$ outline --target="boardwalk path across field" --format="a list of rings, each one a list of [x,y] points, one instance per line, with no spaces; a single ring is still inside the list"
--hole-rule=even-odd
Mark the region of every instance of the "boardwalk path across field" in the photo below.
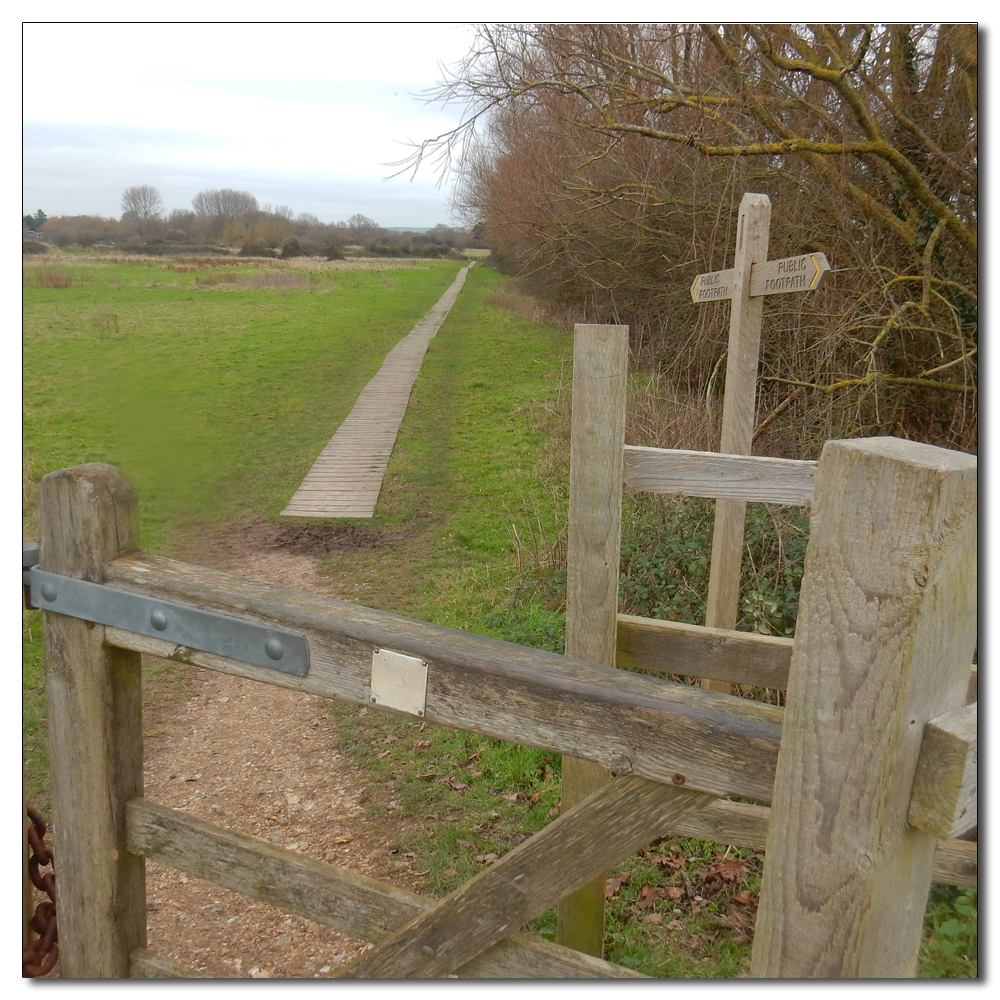
[[[426,316],[389,352],[379,370],[362,391],[350,413],[321,453],[298,489],[282,512],[284,516],[307,517],[373,517],[384,475],[409,398],[411,388],[418,374],[428,345],[449,313],[465,280],[469,267],[464,267],[454,282]]]

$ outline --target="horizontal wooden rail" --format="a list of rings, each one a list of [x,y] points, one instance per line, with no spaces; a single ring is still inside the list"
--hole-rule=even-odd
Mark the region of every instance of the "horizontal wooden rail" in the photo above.
[[[713,800],[700,812],[677,821],[671,828],[670,834],[700,839],[715,843],[745,847],[761,851],[765,850],[770,812],[770,807],[724,800]],[[933,880],[938,883],[976,888],[978,884],[978,843],[961,840],[942,840],[937,843],[933,858]]]
[[[379,942],[416,917],[435,909],[436,901],[221,827],[170,808],[141,799],[131,799],[126,808],[128,850],[197,877],[367,941]],[[516,931],[457,970],[460,977],[482,978],[646,978],[639,973]],[[133,966],[145,978],[175,978],[186,975],[178,965],[146,954],[133,956]]]
[[[617,666],[782,690],[786,689],[793,639],[619,614],[617,630]],[[976,664],[971,664],[966,702],[972,704],[978,701],[978,673]]]
[[[107,584],[305,633],[312,661],[307,677],[300,678],[108,627],[107,642],[118,646],[358,704],[369,704],[373,650],[381,648],[423,658],[428,664],[425,720],[597,762],[620,774],[631,773],[720,796],[735,795],[763,802],[770,801],[783,715],[780,709],[635,673],[592,664],[307,593],[279,587],[164,558],[138,554],[106,565]],[[694,663],[683,673],[698,673]]]
[[[624,449],[624,488],[631,491],[807,506],[811,505],[815,484],[817,462],[777,458],[720,454],[716,453],[652,448],[626,445]]]
[[[619,666],[777,689],[786,688],[793,643],[791,639],[619,614],[618,619],[617,642],[617,662]]]
[[[941,839],[961,836],[978,826],[978,705],[972,703],[931,720],[925,727],[910,803],[908,818],[910,825],[924,830]]]

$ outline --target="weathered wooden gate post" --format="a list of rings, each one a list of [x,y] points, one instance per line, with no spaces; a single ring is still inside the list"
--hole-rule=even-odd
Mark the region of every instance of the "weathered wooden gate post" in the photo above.
[[[573,378],[570,488],[568,521],[566,655],[607,666],[615,666],[616,648],[626,387],[628,364],[628,326],[578,324],[575,328]],[[603,954],[605,880],[603,876],[561,901],[558,908],[557,943],[599,957]],[[594,762],[563,758],[561,807],[565,812],[610,779],[609,771]]]
[[[144,861],[125,849],[125,803],[142,792],[141,655],[104,645],[105,627],[46,611],[44,632],[53,822],[57,876],[60,965],[62,978],[128,978],[129,952],[146,944]],[[131,486],[118,470],[103,464],[87,464],[51,473],[40,482],[38,497],[40,567],[48,572],[103,583],[105,563],[139,548],[138,500]]]
[[[930,719],[964,704],[976,634],[976,457],[918,443],[882,438],[827,442],[820,459],[770,820],[762,891],[753,951],[752,976],[766,978],[913,977],[915,973],[936,837],[906,824],[923,728]]]

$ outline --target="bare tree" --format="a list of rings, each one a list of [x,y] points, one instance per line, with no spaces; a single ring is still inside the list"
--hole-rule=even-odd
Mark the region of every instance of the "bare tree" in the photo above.
[[[743,190],[765,191],[775,204],[772,255],[823,249],[838,268],[851,272],[807,304],[769,306],[771,336],[763,358],[763,413],[779,412],[802,442],[838,434],[893,433],[974,449],[977,333],[977,38],[975,25],[682,25],[574,24],[526,25],[480,25],[473,51],[438,89],[436,97],[463,102],[469,111],[459,128],[416,147],[410,167],[426,160],[460,168],[460,206],[469,220],[480,222],[497,257],[516,273],[534,276],[589,315],[632,324],[641,347],[703,395],[713,392],[721,342],[710,309],[693,314],[684,300],[690,274],[722,267],[734,236],[728,229]]]
[[[198,193],[192,201],[193,208],[197,214],[230,221],[259,211],[258,199],[249,192],[230,189],[210,189]]]
[[[142,220],[160,217],[164,209],[162,198],[157,188],[149,185],[140,185],[126,188],[123,192],[121,202],[122,214],[137,220]]]
[[[356,213],[347,220],[347,228],[353,231],[353,235],[355,239],[360,241],[376,239],[381,231],[381,228],[376,221],[360,213]]]

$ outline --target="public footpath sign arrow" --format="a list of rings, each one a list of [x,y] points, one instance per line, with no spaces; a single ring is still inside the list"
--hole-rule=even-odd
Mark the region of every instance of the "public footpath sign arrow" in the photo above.
[[[749,295],[753,297],[815,290],[821,286],[831,268],[824,253],[818,252],[758,263],[751,265]],[[735,268],[697,275],[691,286],[692,299],[695,303],[729,299],[733,298]]]

